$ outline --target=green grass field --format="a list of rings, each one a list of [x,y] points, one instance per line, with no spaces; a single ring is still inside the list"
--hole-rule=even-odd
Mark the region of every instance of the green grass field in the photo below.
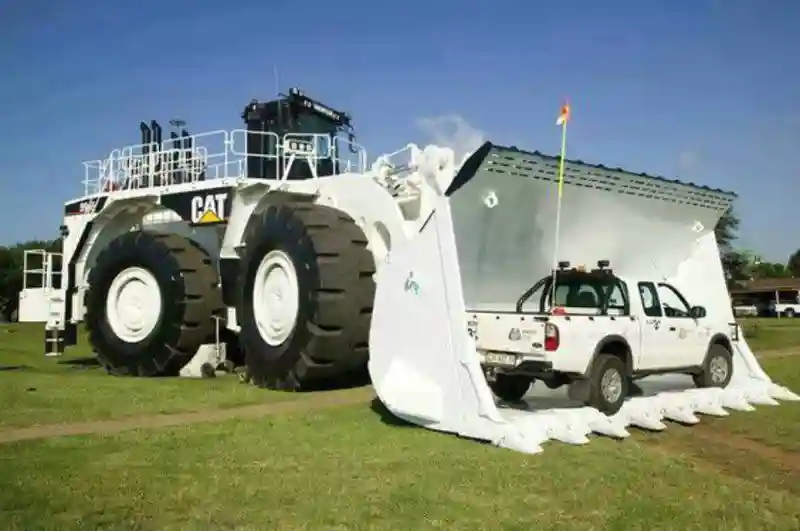
[[[544,454],[529,456],[397,423],[370,400],[369,389],[307,395],[266,392],[237,382],[232,376],[202,381],[113,378],[86,361],[87,351],[75,347],[64,359],[43,359],[39,326],[0,326],[0,529],[256,529],[260,530],[345,529],[649,529],[800,529],[800,403],[787,403],[721,419],[704,418],[699,426],[685,427],[672,423],[664,434],[634,430],[631,440],[617,441],[598,437],[583,448],[548,442]],[[770,376],[798,392],[800,385],[800,320],[746,320],[746,335]]]

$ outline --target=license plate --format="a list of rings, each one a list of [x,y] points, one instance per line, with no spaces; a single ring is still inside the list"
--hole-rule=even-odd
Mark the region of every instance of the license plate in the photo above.
[[[516,365],[517,356],[511,354],[493,353],[487,353],[485,356],[485,360],[486,364],[512,367]]]

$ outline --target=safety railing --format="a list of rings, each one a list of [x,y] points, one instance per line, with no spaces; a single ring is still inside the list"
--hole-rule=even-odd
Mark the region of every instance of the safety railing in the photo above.
[[[281,180],[298,160],[308,164],[312,177],[342,173],[364,173],[367,167],[367,154],[363,147],[347,139],[321,134],[306,134],[292,133],[279,137],[276,133],[251,131],[238,129],[229,132],[220,130],[167,140],[160,143],[137,144],[113,150],[106,159],[85,161],[84,194],[88,196],[123,190],[166,187],[171,185],[210,180],[247,177],[247,158],[254,157],[263,159],[267,165],[274,165],[269,174]],[[248,147],[254,140],[263,148],[254,153]]]
[[[235,175],[243,169],[243,162],[231,157],[229,134],[225,131],[214,131],[175,139],[170,139],[161,143],[136,144],[113,150],[106,159],[84,162],[85,172],[84,187],[86,195],[91,195],[121,190],[156,187],[221,178]]]
[[[26,250],[23,254],[23,290],[34,289],[43,289],[48,290],[57,289],[61,289],[62,279],[62,263],[63,257],[61,253],[56,253],[48,252],[42,249],[37,249],[33,250]]]

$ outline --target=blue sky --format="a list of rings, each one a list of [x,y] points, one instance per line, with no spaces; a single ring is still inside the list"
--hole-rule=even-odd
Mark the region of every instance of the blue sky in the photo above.
[[[568,145],[570,157],[730,189],[740,194],[736,207],[743,220],[740,244],[781,262],[800,245],[796,207],[800,190],[796,158],[800,136],[800,72],[796,56],[800,46],[800,2],[785,0],[653,0],[465,1],[441,0],[393,2],[138,0],[134,2],[29,0],[0,2],[0,206],[6,221],[0,230],[0,245],[34,237],[55,237],[63,202],[82,193],[83,160],[105,157],[112,148],[138,142],[138,121],[156,118],[164,124],[176,116],[187,120],[192,131],[240,128],[240,111],[251,98],[267,99],[275,95],[274,65],[278,67],[281,88],[298,84],[314,97],[353,114],[360,141],[374,154],[431,138],[420,120],[457,115],[494,142],[557,153],[560,134],[553,123],[562,99],[567,95],[574,105]]]

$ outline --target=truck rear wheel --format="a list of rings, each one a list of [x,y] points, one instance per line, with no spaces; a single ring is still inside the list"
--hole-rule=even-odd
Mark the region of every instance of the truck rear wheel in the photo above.
[[[593,362],[588,383],[588,397],[586,404],[597,409],[601,412],[610,415],[617,413],[622,406],[629,393],[630,378],[628,378],[625,363],[621,358],[613,354],[601,353]]]
[[[178,235],[149,232],[128,232],[113,240],[99,255],[88,276],[89,288],[85,296],[86,313],[84,319],[89,332],[89,341],[101,362],[111,374],[139,376],[174,376],[194,355],[199,347],[214,333],[212,312],[221,306],[221,296],[215,282],[216,274],[208,256],[192,242]]]
[[[353,374],[365,371],[368,354],[368,339],[375,287],[372,277],[375,271],[372,254],[367,248],[367,239],[349,216],[333,208],[304,202],[272,204],[257,218],[251,221],[244,238],[246,252],[241,261],[237,313],[247,368],[253,383],[261,387],[286,390],[306,390],[345,385]]]
[[[524,375],[502,374],[496,374],[495,381],[489,383],[489,387],[497,397],[506,402],[519,402],[529,390],[534,380],[533,378]]]

